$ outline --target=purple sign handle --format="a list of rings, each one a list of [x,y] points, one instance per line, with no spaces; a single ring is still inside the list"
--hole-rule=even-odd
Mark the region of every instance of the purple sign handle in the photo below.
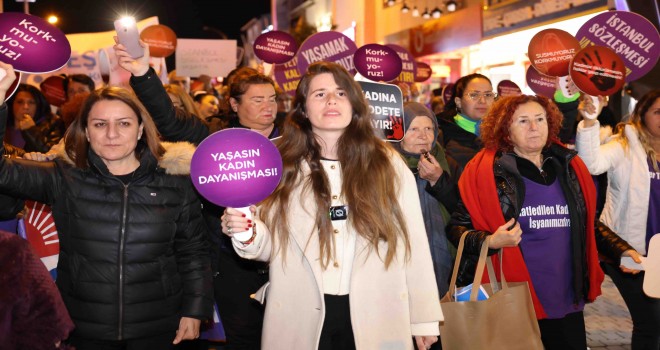
[[[218,206],[238,208],[256,204],[266,198],[278,186],[282,173],[282,161],[277,147],[267,138],[252,130],[239,128],[232,128],[219,131],[211,135],[199,144],[192,158],[190,175],[194,186],[201,195]]]
[[[0,60],[13,66],[15,70],[30,73],[48,73],[59,69],[67,63],[71,55],[71,49],[70,44],[63,32],[40,17],[14,12],[0,13]]]

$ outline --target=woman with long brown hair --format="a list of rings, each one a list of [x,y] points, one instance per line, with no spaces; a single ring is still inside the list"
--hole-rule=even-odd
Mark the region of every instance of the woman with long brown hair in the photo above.
[[[436,341],[442,318],[429,249],[414,178],[398,154],[375,135],[367,103],[359,86],[345,69],[335,63],[317,62],[310,66],[298,85],[293,110],[286,120],[283,135],[276,142],[283,159],[283,178],[275,192],[260,205],[258,219],[250,221],[234,208],[227,208],[222,218],[222,232],[232,237],[232,232],[252,228],[253,236],[247,242],[232,238],[235,250],[243,257],[270,262],[270,281],[263,332],[262,349],[377,349],[382,348],[413,349],[413,335],[419,349],[426,349]]]

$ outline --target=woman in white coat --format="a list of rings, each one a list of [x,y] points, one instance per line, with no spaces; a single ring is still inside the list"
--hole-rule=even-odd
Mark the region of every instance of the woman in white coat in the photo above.
[[[415,181],[402,158],[374,133],[368,106],[360,87],[346,70],[336,63],[318,62],[310,66],[298,85],[292,113],[287,118],[282,137],[276,142],[283,159],[283,176],[278,189],[260,205],[258,218],[251,222],[235,209],[227,208],[222,218],[223,234],[252,229],[253,235],[247,242],[232,238],[235,250],[243,257],[270,262],[270,282],[266,304],[262,349],[413,349],[413,336],[418,349],[428,349],[437,339],[439,324],[443,319]]]
[[[618,125],[611,140],[601,146],[599,134],[599,122],[595,119],[588,119],[589,113],[582,113],[585,117],[578,125],[576,140],[576,149],[591,173],[597,175],[607,172],[608,182],[605,204],[600,219],[636,250],[628,254],[639,264],[639,255],[646,255],[650,238],[660,231],[660,89],[648,93],[638,101],[629,122]],[[654,299],[645,295],[642,290],[644,272],[619,266],[619,262],[604,261],[601,265],[606,273],[610,276],[620,292],[630,311],[633,323],[632,349],[660,349],[660,299]],[[596,111],[586,98],[581,107],[581,111]]]

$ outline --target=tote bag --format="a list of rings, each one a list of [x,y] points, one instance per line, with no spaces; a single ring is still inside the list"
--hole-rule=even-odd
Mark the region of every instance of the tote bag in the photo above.
[[[527,282],[507,282],[502,269],[502,259],[503,249],[499,250],[501,286],[498,286],[491,260],[487,257],[489,237],[483,242],[470,295],[470,301],[456,302],[453,296],[460,260],[463,252],[464,242],[466,234],[462,235],[458,248],[456,260],[448,292],[441,300],[441,307],[445,319],[440,328],[442,346],[444,350],[493,350],[506,349],[543,350],[539,329],[529,289]],[[481,285],[488,292],[489,298],[484,300],[477,300],[477,295]],[[481,284],[485,265],[488,265],[489,284]]]

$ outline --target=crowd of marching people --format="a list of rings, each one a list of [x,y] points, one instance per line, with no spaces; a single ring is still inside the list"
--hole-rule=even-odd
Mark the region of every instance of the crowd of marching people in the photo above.
[[[9,73],[0,80],[0,124],[4,141],[0,169],[0,217],[3,230],[14,231],[26,199],[50,205],[61,243],[55,285],[24,242],[0,232],[0,244],[11,248],[8,256],[0,254],[0,349],[142,349],[199,348],[198,338],[211,321],[215,304],[226,336],[224,349],[442,349],[439,325],[445,321],[439,299],[448,294],[452,269],[457,266],[457,287],[471,284],[482,244],[487,244],[491,256],[504,247],[507,252],[501,266],[509,281],[527,281],[544,349],[587,349],[583,308],[598,297],[605,273],[610,276],[625,301],[633,321],[632,349],[660,349],[660,299],[646,296],[641,289],[645,272],[621,265],[622,256],[639,263],[647,255],[650,239],[660,229],[660,89],[652,90],[640,98],[631,114],[604,139],[598,116],[607,107],[603,97],[596,106],[587,95],[571,105],[538,95],[497,96],[489,77],[476,73],[463,76],[454,84],[451,99],[427,104],[411,96],[405,98],[403,118],[405,135],[400,142],[385,142],[373,127],[367,101],[355,78],[338,63],[315,62],[303,73],[290,105],[273,78],[254,68],[237,66],[223,81],[222,87],[191,91],[186,78],[173,75],[164,83],[150,66],[148,49],[143,57],[132,58],[121,43],[113,47],[120,66],[131,74],[129,88],[97,87],[87,75],[72,75],[65,78],[66,103],[53,109],[37,86],[21,83],[11,97],[7,96],[15,79],[11,65],[0,64]],[[198,194],[190,180],[190,162],[196,146],[215,132],[231,128],[248,128],[272,140],[282,156],[282,180],[269,197],[251,208],[251,219],[235,208],[218,206]],[[239,239],[234,232],[247,230],[253,233],[249,241]],[[595,186],[594,178],[605,173],[606,186]],[[463,238],[463,258],[456,262],[456,249]],[[348,214],[336,216],[331,208],[344,208]]]

